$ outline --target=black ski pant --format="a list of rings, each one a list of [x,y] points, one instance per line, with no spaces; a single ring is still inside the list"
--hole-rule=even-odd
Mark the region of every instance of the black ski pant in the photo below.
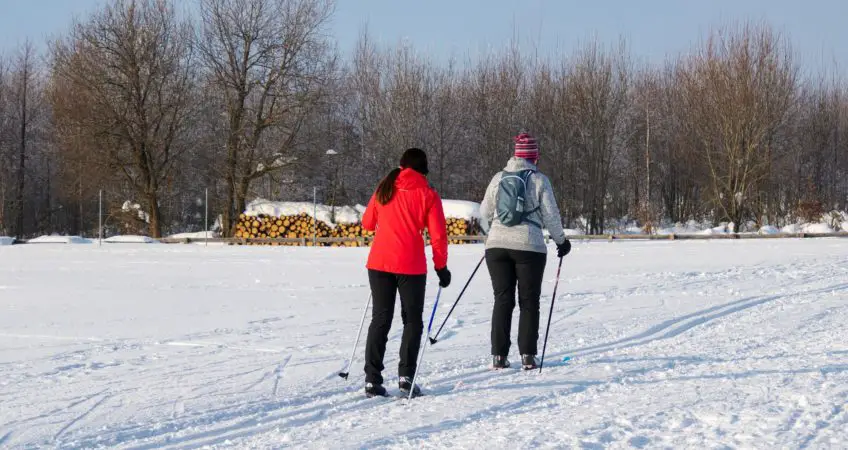
[[[516,286],[518,289],[518,298],[520,311],[518,337],[520,354],[536,355],[539,330],[541,290],[546,262],[546,254],[528,251],[493,248],[486,250],[486,262],[492,281],[494,296],[491,333],[491,354],[497,356],[507,356],[511,345],[510,337],[512,317],[516,302]]]
[[[379,271],[369,270],[369,279],[372,295],[372,319],[368,331],[365,353],[365,365],[366,383],[383,384],[382,370],[388,336],[393,319],[396,294],[400,292],[401,306],[401,316],[404,325],[399,357],[398,376],[414,377],[423,329],[423,311],[425,299],[426,275],[401,275]]]

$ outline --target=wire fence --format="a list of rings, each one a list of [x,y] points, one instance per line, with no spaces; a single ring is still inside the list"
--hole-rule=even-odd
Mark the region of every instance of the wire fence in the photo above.
[[[803,233],[794,233],[764,234],[742,233],[714,234],[710,235],[690,234],[649,235],[645,234],[572,235],[567,237],[573,241],[654,241],[711,240],[791,239],[828,238],[848,238],[848,232],[818,233]],[[187,237],[185,238],[164,238],[157,241],[167,244],[181,244],[212,243],[234,245],[269,245],[273,244],[286,245],[312,246],[316,242],[320,244],[358,244],[356,246],[369,246],[374,239],[369,237],[347,238],[329,238],[325,237],[311,238],[306,237],[298,238],[201,238]],[[486,236],[450,236],[449,240],[467,243],[485,243]],[[550,237],[545,239],[550,242]]]
[[[190,205],[179,205],[185,212],[178,220],[179,227],[189,232],[182,235],[155,239],[156,242],[167,244],[207,244],[293,246],[329,246],[366,247],[371,245],[373,238],[369,236],[345,237],[320,237],[312,227],[314,235],[291,238],[280,237],[272,238],[210,237],[210,226],[217,225],[217,219],[210,216],[210,193],[208,188],[197,193]],[[115,242],[108,242],[107,238],[120,235],[139,235],[143,236],[147,234],[150,217],[141,205],[123,200],[121,194],[111,195],[105,191],[99,190],[97,198],[97,228],[93,230],[89,227],[88,232],[79,234],[100,244],[106,243],[139,243],[132,240],[119,240]],[[570,240],[587,241],[596,241],[719,240],[834,238],[848,237],[848,231],[825,233],[810,233],[806,232],[765,234],[751,233],[679,234],[582,234],[569,236]],[[487,237],[483,235],[452,235],[448,237],[452,244],[484,243]],[[30,243],[28,239],[14,239],[13,244],[25,244]],[[317,194],[313,193],[312,202],[317,207]]]
[[[577,235],[567,236],[571,241],[667,241],[704,240],[741,240],[786,239],[834,238],[848,238],[848,231],[827,233],[798,233],[756,234],[736,233],[705,235],[687,234],[650,235],[642,234]],[[202,244],[251,245],[269,245],[324,246],[336,244],[356,244],[354,245],[338,245],[353,247],[368,247],[374,239],[369,237],[347,238],[318,237],[284,238],[235,238],[169,237],[149,241],[167,244]],[[487,236],[449,236],[450,241],[460,241],[464,243],[485,243]],[[16,239],[12,244],[34,244],[39,242],[20,239]],[[126,240],[100,243],[116,244],[139,243],[131,240]],[[56,240],[49,243],[61,243]],[[549,242],[551,238],[545,238]]]

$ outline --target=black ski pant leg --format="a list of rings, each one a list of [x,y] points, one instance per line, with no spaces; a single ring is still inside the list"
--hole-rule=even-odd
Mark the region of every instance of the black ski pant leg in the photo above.
[[[382,370],[388,337],[394,315],[395,299],[398,287],[397,277],[393,274],[379,271],[369,270],[369,279],[372,295],[372,318],[368,331],[365,349],[365,366],[366,382],[376,384],[383,384]]]
[[[398,286],[401,302],[401,315],[404,327],[400,349],[398,371],[399,377],[414,377],[417,367],[417,360],[420,349],[423,330],[423,312],[425,300],[426,284],[426,275],[400,275],[398,279]]]
[[[539,332],[541,291],[546,263],[546,254],[542,253],[526,251],[511,251],[515,264],[518,286],[518,300],[520,312],[518,335],[518,347],[522,355],[536,355]]]
[[[494,295],[494,301],[491,326],[491,355],[496,356],[507,356],[511,344],[510,337],[512,317],[515,306],[515,293],[517,280],[515,264],[510,255],[509,249],[487,249],[485,256],[492,283]]]

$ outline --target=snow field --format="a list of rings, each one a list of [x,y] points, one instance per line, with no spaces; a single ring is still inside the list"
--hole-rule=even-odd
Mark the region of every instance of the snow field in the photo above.
[[[9,246],[0,251],[0,448],[497,448],[523,446],[550,448],[848,448],[848,239],[785,239],[761,241],[577,242],[564,263],[544,372],[488,371],[491,288],[483,266],[434,347],[428,348],[419,381],[428,396],[411,401],[363,398],[362,341],[348,382],[336,376],[348,356],[369,291],[363,266],[368,249],[150,245],[92,246]],[[433,329],[440,324],[484,250],[479,245],[450,247],[454,284],[443,292]],[[383,371],[390,389],[397,394],[395,370],[401,331],[398,307]],[[551,253],[543,293],[541,320],[543,333],[557,266]],[[430,276],[424,326],[436,292],[436,276]],[[509,359],[518,363],[516,342]]]

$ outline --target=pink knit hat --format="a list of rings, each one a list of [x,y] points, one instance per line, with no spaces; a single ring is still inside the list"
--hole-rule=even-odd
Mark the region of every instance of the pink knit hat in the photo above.
[[[539,148],[536,139],[529,134],[524,132],[523,132],[514,138],[515,146],[515,151],[514,156],[532,161],[538,160],[539,156]]]

